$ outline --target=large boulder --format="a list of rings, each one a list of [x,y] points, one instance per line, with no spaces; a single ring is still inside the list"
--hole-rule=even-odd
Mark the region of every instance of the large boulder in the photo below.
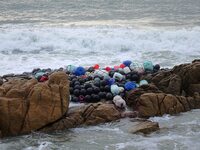
[[[54,122],[59,119],[68,111],[69,99],[69,84],[67,76],[64,72],[55,72],[49,76],[49,80],[40,84],[35,78],[30,80],[21,78],[10,78],[8,82],[3,83],[0,87],[0,130],[2,131],[2,135],[5,136],[16,135],[28,133],[39,129],[46,125]]]
[[[182,80],[182,90],[183,90],[187,93],[185,94],[192,96],[195,92],[199,92],[200,94],[200,87],[199,89],[200,85],[200,60],[196,60],[194,61],[190,64],[186,64],[178,66],[175,66],[172,71],[176,74],[180,76]]]
[[[146,118],[153,116],[161,116],[164,114],[176,114],[181,112],[185,112],[195,108],[200,108],[200,97],[198,93],[195,93],[195,96],[193,97],[175,96],[170,94],[160,93],[148,93],[141,95],[137,100],[136,108],[137,108],[139,118],[140,117],[148,117]]]
[[[99,102],[99,103],[85,105],[85,106],[78,107],[70,109],[66,117],[64,118],[63,118],[55,123],[45,127],[39,131],[44,131],[61,130],[65,129],[72,128],[82,125],[96,125],[102,123],[113,121],[114,121],[121,118],[121,114],[119,110],[113,105],[115,104],[108,104]]]
[[[149,93],[159,93],[163,92],[159,90],[155,85],[151,84],[147,85],[143,85],[140,87],[130,91],[126,93],[126,97],[125,101],[126,99],[126,103],[129,107],[133,107],[131,108],[135,109],[134,106],[136,105],[137,101],[137,100],[142,94]]]
[[[144,121],[137,123],[138,124],[132,126],[129,130],[130,133],[136,134],[138,133],[149,134],[158,130],[159,130],[159,124],[156,122],[149,121],[147,120],[148,121]]]
[[[152,76],[150,80],[161,90],[166,93],[172,94],[175,95],[180,95],[183,93],[187,96],[193,96],[194,92],[200,92],[200,60],[196,60],[191,63],[187,64],[182,64],[174,67],[173,69],[165,71],[164,69],[162,72],[162,70]]]

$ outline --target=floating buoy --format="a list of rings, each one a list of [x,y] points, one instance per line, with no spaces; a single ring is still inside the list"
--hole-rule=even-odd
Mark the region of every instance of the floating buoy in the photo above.
[[[105,69],[107,72],[111,71],[111,68],[110,67],[106,67]]]
[[[118,95],[120,92],[120,88],[116,85],[111,85],[110,89],[112,94],[114,95]]]
[[[126,90],[128,91],[132,90],[136,88],[136,83],[134,82],[128,81],[130,82],[125,83],[125,85],[124,85]]]
[[[112,92],[111,94],[110,92],[106,94],[106,100],[112,100],[113,97]]]
[[[77,67],[73,65],[68,65],[66,68],[66,69],[68,72],[73,73],[75,71]]]
[[[80,66],[81,67],[77,67],[74,72],[75,75],[78,76],[84,75],[86,71],[85,70],[84,68]]]
[[[131,72],[132,71],[128,68],[130,67],[124,67],[123,70],[125,74],[127,74]]]
[[[144,70],[147,71],[153,71],[153,63],[150,61],[145,61],[143,64]]]
[[[127,60],[125,61],[123,61],[123,63],[124,65],[129,67],[132,62],[133,61]]]
[[[108,82],[108,86],[109,84],[110,86],[114,84],[115,83],[115,79],[114,78],[110,78]]]
[[[99,65],[97,64],[96,64],[92,67],[96,70],[99,69]]]
[[[120,67],[121,66],[114,66],[114,70],[118,70]]]
[[[123,64],[119,64],[121,65],[119,67],[123,69],[123,68],[127,67]]]
[[[139,82],[139,86],[146,85],[148,85],[148,82],[146,80],[142,80]]]
[[[47,75],[43,75],[39,80],[41,82],[47,81],[48,80],[48,76]]]
[[[121,81],[124,77],[123,76],[123,75],[117,72],[115,72],[113,76],[114,79],[117,80]]]

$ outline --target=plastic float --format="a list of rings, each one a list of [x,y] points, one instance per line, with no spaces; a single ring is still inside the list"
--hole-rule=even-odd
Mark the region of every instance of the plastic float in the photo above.
[[[104,99],[106,101],[112,101],[114,97],[120,99],[121,102],[127,91],[133,90],[140,86],[149,85],[147,81],[141,79],[141,76],[148,73],[154,73],[160,70],[160,64],[153,65],[152,61],[145,61],[142,65],[130,60],[127,60],[122,63],[113,67],[109,67],[101,68],[99,64],[95,64],[94,66],[85,68],[86,67],[80,66],[68,65],[64,70],[69,75],[70,85],[70,93],[71,101],[75,102],[79,102],[81,103],[86,102],[90,103],[93,102],[97,102]],[[45,82],[48,78],[48,72],[40,71],[42,70],[38,70],[34,72],[34,74],[36,79],[40,82]]]

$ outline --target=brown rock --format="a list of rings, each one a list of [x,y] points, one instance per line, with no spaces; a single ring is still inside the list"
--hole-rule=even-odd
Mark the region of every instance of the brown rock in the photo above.
[[[137,100],[142,94],[147,93],[159,93],[163,92],[159,90],[155,85],[151,84],[147,85],[144,85],[134,90],[132,90],[128,92],[127,91],[126,98],[127,99],[125,99],[128,106],[133,107],[136,105],[137,101]]]
[[[0,95],[1,93],[0,102],[0,128],[3,136],[13,135],[17,135],[31,132],[39,129],[46,125],[54,122],[59,119],[67,112],[69,103],[69,84],[67,79],[67,75],[63,72],[56,72],[49,77],[49,81],[41,83],[38,83],[37,80],[33,79],[30,80],[18,78],[10,78],[9,81],[4,83],[0,88]]]
[[[159,124],[157,122],[147,121],[143,121],[145,122],[140,122],[137,124],[131,127],[130,132],[131,133],[136,134],[138,133],[149,134],[158,130],[159,130]]]
[[[163,75],[162,77],[162,73],[157,75],[156,76],[152,78],[152,82],[156,84],[156,86],[158,86],[160,90],[164,91],[163,92],[172,94],[176,95],[180,95],[181,93],[181,82],[182,84],[180,76],[172,73],[168,74],[170,73],[168,72],[164,74]]]
[[[147,93],[142,95],[138,98],[136,106],[137,108],[139,117],[146,117],[157,116],[161,116],[164,114],[176,114],[181,112],[185,112],[190,110],[194,108],[199,108],[200,106],[200,98],[198,94],[194,98],[190,97],[176,96],[170,94],[160,93]]]
[[[85,116],[85,120],[84,124],[87,125],[96,125],[96,124],[108,122],[116,120],[120,118],[120,113],[115,107],[113,104],[96,104],[98,105],[93,105],[94,109],[91,109],[90,111],[82,113],[85,114],[82,116]]]
[[[3,79],[4,78],[0,77],[0,87],[3,83]]]
[[[60,120],[55,123],[41,129],[40,131],[45,131],[60,130],[64,129],[73,128],[82,125],[96,125],[100,123],[103,123],[117,120],[117,119],[121,118],[120,113],[115,107],[113,104],[97,103],[95,104],[90,104],[72,109],[72,111],[70,108],[69,112],[66,117]]]
[[[166,71],[160,71],[152,76],[151,81],[161,90],[166,93],[177,95],[180,95],[184,92],[182,92],[183,90],[186,94],[186,96],[193,96],[194,92],[199,92],[200,94],[200,61],[196,60],[189,64],[182,64],[178,66],[175,66],[172,70]]]

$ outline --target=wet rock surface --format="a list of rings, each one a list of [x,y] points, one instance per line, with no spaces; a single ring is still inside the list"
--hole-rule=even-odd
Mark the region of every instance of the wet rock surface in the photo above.
[[[59,130],[77,127],[77,126],[92,125],[96,125],[102,123],[113,121],[114,121],[121,118],[121,116],[120,111],[113,105],[115,104],[96,103],[92,104],[90,104],[83,106],[70,109],[67,115],[63,118],[55,123],[48,126],[40,130],[42,131],[46,131]]]
[[[151,78],[151,82],[152,82],[161,90],[166,93],[177,95],[181,95],[183,91],[186,93],[186,96],[193,96],[194,92],[199,92],[200,94],[200,89],[198,88],[200,84],[200,61],[198,60],[196,60],[189,64],[183,64],[176,66],[171,70],[166,71],[162,71],[162,70],[158,72]]]
[[[196,93],[196,96],[192,97],[176,96],[171,94],[161,93],[147,93],[142,95],[138,98],[137,103],[136,105],[139,117],[146,117],[157,116],[161,116],[165,114],[172,114],[170,115],[176,114],[181,112],[185,112],[191,110],[191,109],[200,108],[200,98],[198,93]]]
[[[8,74],[1,77],[0,80],[0,136],[11,136],[29,133],[32,131],[48,131],[61,130],[80,126],[95,125],[116,120],[127,117],[132,118],[138,117],[147,118],[153,116],[161,116],[164,114],[175,114],[193,109],[200,108],[200,61],[196,60],[189,64],[184,64],[176,66],[172,69],[163,69],[154,71],[155,68],[149,72],[149,62],[146,64],[147,70],[141,77],[141,72],[132,71],[127,69],[126,70],[130,73],[119,75],[119,70],[115,72],[110,71],[109,74],[104,71],[95,71],[104,76],[90,76],[95,68],[92,69],[88,76],[81,73],[80,67],[78,74],[82,74],[78,77],[74,76],[68,76],[64,69],[60,69],[55,71],[48,70],[44,72],[33,71],[33,73],[24,73],[21,75]],[[146,121],[148,122],[142,122],[132,128],[130,133],[142,133],[147,134],[158,129],[158,124]],[[116,95],[123,97],[127,105],[134,111],[128,112],[122,112],[112,103],[112,99]],[[93,102],[90,104],[86,104],[80,107],[73,107],[69,109],[70,94],[71,92],[71,101],[80,102]],[[108,75],[114,78],[105,79],[103,78],[108,78]],[[104,103],[98,102],[104,99]],[[119,76],[115,78],[114,74]]]
[[[137,101],[137,100],[142,94],[149,93],[162,93],[162,91],[157,88],[154,84],[150,84],[148,85],[144,85],[140,87],[135,89],[135,90],[130,91],[126,93],[126,102],[129,107],[133,107],[133,109],[135,108]]]
[[[149,134],[158,130],[159,130],[159,124],[157,122],[147,121],[142,121],[138,123],[137,124],[132,126],[129,130],[130,133],[136,134],[141,133],[145,134]]]
[[[56,72],[51,75],[49,81],[41,83],[39,83],[34,79],[29,80],[22,78],[15,77],[4,83],[0,88],[0,128],[3,136],[8,136],[29,133],[57,120],[63,116],[67,112],[69,103],[69,84],[67,79],[67,75],[63,72]]]

